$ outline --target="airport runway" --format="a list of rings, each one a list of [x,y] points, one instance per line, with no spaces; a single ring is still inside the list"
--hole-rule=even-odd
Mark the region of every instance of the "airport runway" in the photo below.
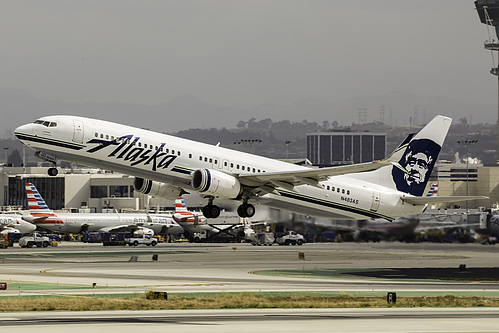
[[[476,244],[332,243],[291,246],[255,247],[249,244],[160,244],[155,247],[105,247],[101,245],[63,242],[59,247],[23,249],[18,246],[0,251],[0,282],[8,282],[9,289],[0,292],[0,296],[35,295],[73,295],[123,293],[142,293],[148,290],[166,291],[170,294],[184,293],[259,291],[295,292],[346,293],[365,295],[384,295],[389,291],[396,292],[399,297],[417,295],[470,295],[499,296],[497,247]],[[445,309],[411,309],[389,308],[382,309],[231,310],[205,310],[173,311],[12,313],[0,314],[0,327],[8,327],[10,332],[20,332],[40,328],[52,332],[75,331],[87,331],[90,324],[93,331],[100,332],[110,328],[129,333],[147,327],[149,333],[171,329],[177,332],[189,332],[198,329],[208,332],[223,332],[265,330],[295,332],[312,331],[373,332],[397,331],[402,332],[497,332],[498,308]],[[433,275],[431,279],[414,278],[410,272],[434,272],[438,267],[451,276],[442,281]],[[495,279],[479,278],[477,268],[493,268]],[[458,270],[459,265],[466,265],[466,271]],[[159,260],[152,260],[155,253]],[[303,252],[304,260],[298,257]]]
[[[95,333],[114,331],[126,333],[139,331],[152,333],[169,331],[183,333],[202,331],[210,333],[241,332],[364,332],[498,332],[497,319],[499,315],[499,308],[461,308],[453,309],[449,308],[431,309],[426,308],[412,309],[386,308],[388,309],[303,309],[227,310],[186,310],[150,311],[60,312],[0,313],[0,327],[11,333],[23,333],[28,331],[85,333],[91,330]]]
[[[98,244],[62,243],[59,247],[23,249],[16,247],[0,251],[0,282],[7,282],[17,287],[0,292],[0,296],[27,294],[137,293],[152,289],[172,293],[197,292],[282,291],[350,291],[377,292],[394,291],[426,294],[431,292],[490,294],[499,293],[499,282],[488,279],[473,279],[473,268],[498,268],[497,247],[474,244],[429,244],[377,243],[373,244],[343,243],[308,244],[301,246],[264,246],[256,247],[249,244],[222,244],[218,245],[188,244],[160,244],[155,247],[104,247]],[[448,280],[412,278],[393,269],[410,268],[424,273],[424,269],[444,268],[455,278]],[[387,272],[376,276],[366,276],[366,272],[373,272],[381,269]],[[461,272],[457,269],[461,265],[466,265],[467,271]],[[299,259],[299,252],[303,253],[304,260]],[[152,260],[154,253],[158,258],[157,262]],[[27,288],[32,283],[41,285]]]

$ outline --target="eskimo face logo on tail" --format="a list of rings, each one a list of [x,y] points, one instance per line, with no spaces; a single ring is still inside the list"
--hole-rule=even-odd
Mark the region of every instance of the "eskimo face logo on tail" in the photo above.
[[[425,187],[437,158],[441,148],[438,144],[431,140],[427,139],[418,139],[411,141],[399,163],[406,171],[394,166],[392,170],[392,176],[398,190],[407,193],[417,196],[421,196],[424,192]]]

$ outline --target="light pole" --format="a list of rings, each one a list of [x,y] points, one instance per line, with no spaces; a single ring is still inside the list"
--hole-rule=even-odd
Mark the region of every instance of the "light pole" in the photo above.
[[[288,159],[288,154],[289,150],[288,152],[288,147],[291,142],[290,140],[286,140],[285,142],[286,148],[286,159]]]
[[[469,196],[469,184],[468,186],[469,178],[469,146],[478,142],[478,140],[470,140],[469,138],[465,138],[467,139],[457,141],[458,144],[465,145],[467,153],[466,158],[466,196]],[[466,200],[466,214],[468,214],[468,200]]]
[[[257,143],[261,143],[263,141],[259,139],[252,139],[251,137],[248,139],[240,139],[239,141],[235,141],[234,144],[240,144],[242,143],[249,144],[250,148],[250,153],[253,153],[253,144]]]

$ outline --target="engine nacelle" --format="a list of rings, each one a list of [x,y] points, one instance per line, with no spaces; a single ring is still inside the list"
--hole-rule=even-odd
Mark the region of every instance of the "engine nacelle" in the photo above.
[[[155,197],[173,200],[185,193],[181,188],[163,183],[146,179],[136,177],[134,180],[134,186],[135,190],[141,193],[150,195]]]
[[[201,193],[229,199],[233,199],[239,196],[241,192],[241,185],[238,179],[235,177],[222,172],[210,169],[197,169],[192,176],[192,187],[197,191]]]

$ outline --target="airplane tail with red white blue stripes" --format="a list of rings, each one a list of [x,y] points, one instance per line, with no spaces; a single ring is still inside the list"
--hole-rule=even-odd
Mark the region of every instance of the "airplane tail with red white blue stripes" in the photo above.
[[[48,206],[36,188],[33,183],[26,183],[25,185],[28,204],[30,214],[35,218],[43,218],[51,216],[57,216]]]

